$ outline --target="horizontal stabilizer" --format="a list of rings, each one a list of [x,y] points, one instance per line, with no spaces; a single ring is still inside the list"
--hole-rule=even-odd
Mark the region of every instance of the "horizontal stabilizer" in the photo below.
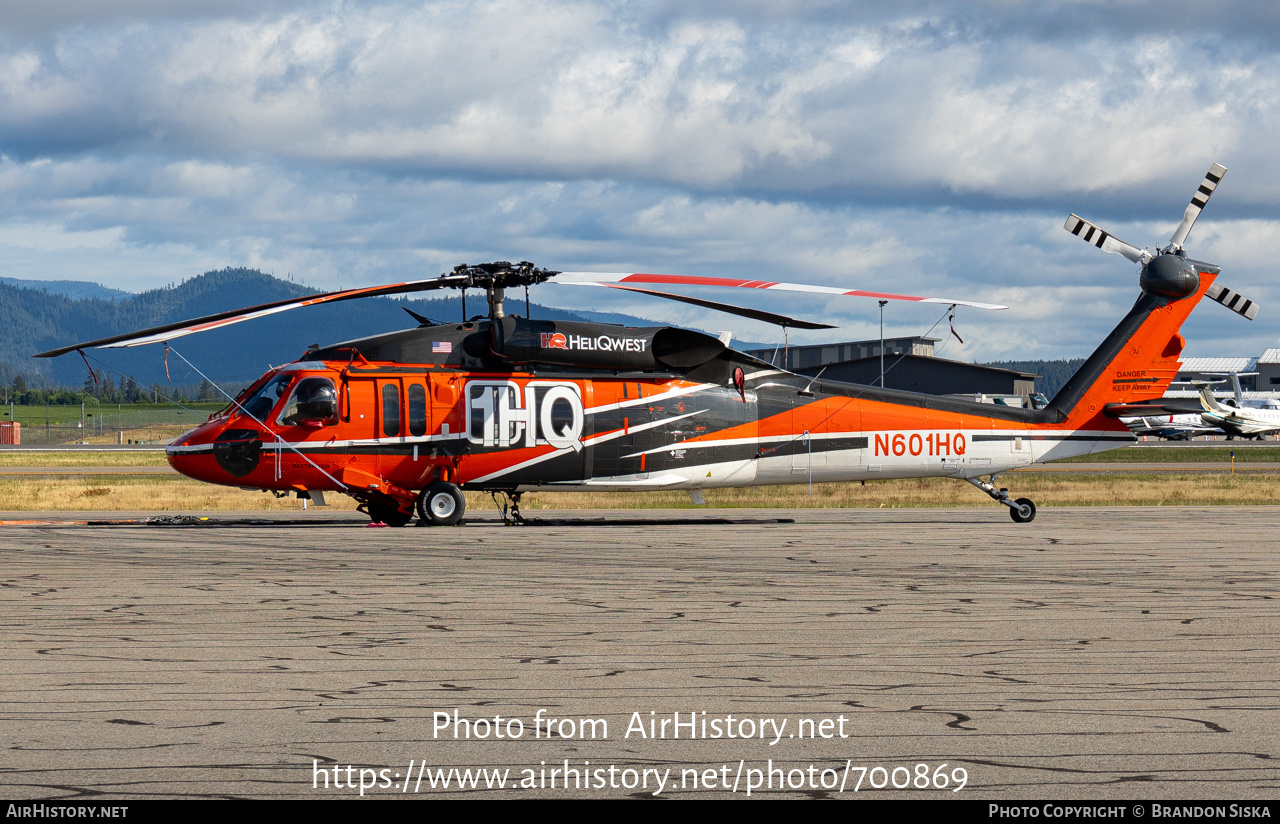
[[[1194,405],[1161,399],[1126,403],[1117,403],[1107,404],[1103,410],[1104,416],[1110,418],[1155,416],[1166,414],[1198,414],[1203,411],[1199,404]]]

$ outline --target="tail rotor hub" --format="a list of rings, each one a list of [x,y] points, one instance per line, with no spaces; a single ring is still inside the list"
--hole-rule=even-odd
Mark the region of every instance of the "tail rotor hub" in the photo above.
[[[1177,300],[1193,294],[1200,288],[1200,278],[1196,267],[1187,261],[1184,253],[1181,250],[1158,255],[1143,266],[1140,278],[1141,289],[1147,294]]]
[[[1145,294],[1165,300],[1179,300],[1196,294],[1201,286],[1200,269],[1216,273],[1218,268],[1202,263],[1198,265],[1187,259],[1184,244],[1198,217],[1228,170],[1215,162],[1192,198],[1168,243],[1155,254],[1146,249],[1139,249],[1072,213],[1064,226],[1066,230],[1106,252],[1118,254],[1141,266],[1140,285]],[[1206,290],[1206,296],[1251,321],[1256,315],[1258,304],[1215,282]]]

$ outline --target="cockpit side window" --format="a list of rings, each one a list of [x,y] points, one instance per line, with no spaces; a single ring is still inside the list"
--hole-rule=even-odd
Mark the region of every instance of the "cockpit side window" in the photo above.
[[[265,421],[279,400],[286,392],[295,375],[289,374],[280,374],[270,380],[254,393],[246,400],[241,402],[241,408],[249,415],[259,421]]]
[[[327,426],[336,425],[338,417],[337,393],[332,380],[322,377],[307,377],[300,380],[282,411],[278,420],[280,424],[290,426]]]

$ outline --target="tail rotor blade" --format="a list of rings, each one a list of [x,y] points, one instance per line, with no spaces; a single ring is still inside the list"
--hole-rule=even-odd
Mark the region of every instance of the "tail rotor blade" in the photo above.
[[[1175,249],[1181,248],[1200,213],[1209,200],[1227,170],[1224,166],[1214,163],[1190,202],[1179,225],[1173,234],[1170,241],[1170,248]]]
[[[1206,291],[1206,296],[1249,320],[1253,320],[1256,316],[1259,308],[1256,303],[1216,282]]]
[[[1063,226],[1066,230],[1106,252],[1119,254],[1135,263],[1144,263],[1151,258],[1150,253],[1135,247],[1111,235],[1097,226],[1072,213]]]

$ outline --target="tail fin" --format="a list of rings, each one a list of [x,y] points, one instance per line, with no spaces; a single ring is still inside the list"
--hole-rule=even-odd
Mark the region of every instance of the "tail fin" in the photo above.
[[[1218,401],[1213,394],[1211,383],[1199,381],[1192,381],[1193,385],[1199,387],[1201,402],[1203,409],[1208,412],[1228,413],[1231,411],[1224,408]]]
[[[1240,379],[1240,373],[1232,372],[1230,375],[1237,407],[1244,406],[1243,390]]]
[[[1114,429],[1119,421],[1103,415],[1106,404],[1133,402],[1161,397],[1178,374],[1181,354],[1185,341],[1179,332],[1181,326],[1212,285],[1220,271],[1217,267],[1194,261],[1200,280],[1199,288],[1185,298],[1174,299],[1143,293],[1128,314],[1055,396],[1043,413],[1046,422],[1066,423],[1082,428],[1089,426],[1105,429]]]

